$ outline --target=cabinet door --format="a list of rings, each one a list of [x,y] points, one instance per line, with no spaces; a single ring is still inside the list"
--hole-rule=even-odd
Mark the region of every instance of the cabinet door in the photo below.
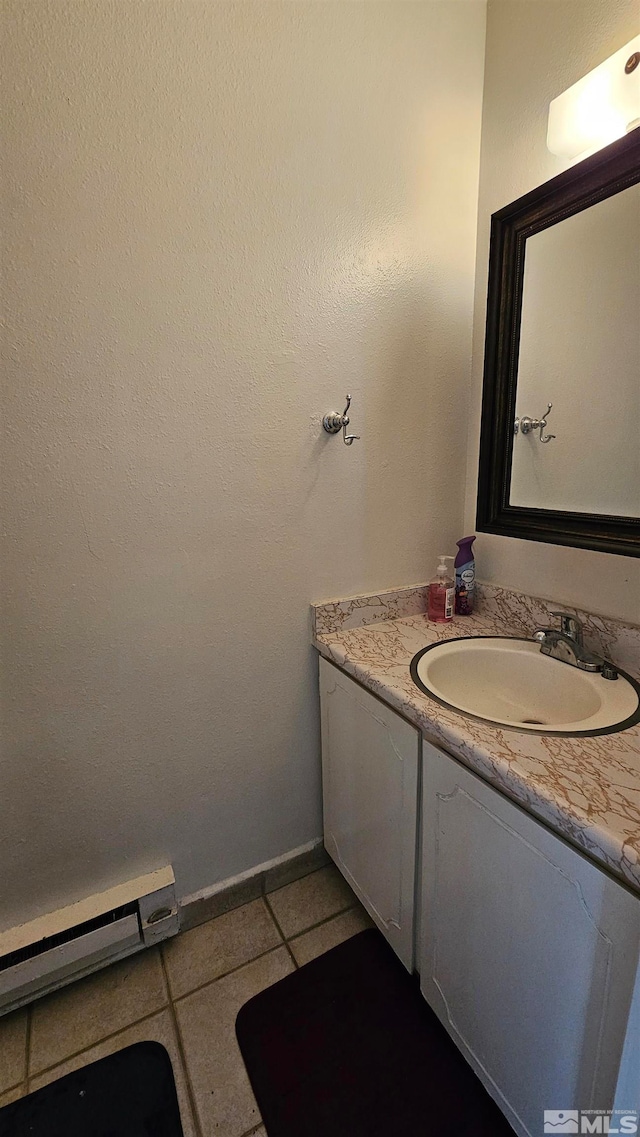
[[[618,1080],[632,1056],[622,1055],[640,953],[640,899],[464,767],[423,743],[423,912],[420,938],[421,988],[427,999],[518,1133],[538,1137],[543,1131],[543,1110],[612,1109]],[[637,1108],[638,1102],[620,1103],[625,1109]]]
[[[409,970],[413,968],[414,940],[414,885],[415,877],[419,732],[401,717],[321,657],[320,666],[324,827],[325,847],[383,934]]]

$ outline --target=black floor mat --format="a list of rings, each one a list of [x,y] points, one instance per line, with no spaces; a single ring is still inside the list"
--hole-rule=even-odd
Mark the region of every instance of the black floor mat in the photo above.
[[[236,1023],[237,1037],[269,1137],[514,1137],[512,1129],[424,1000],[417,985],[376,930],[366,930],[323,955],[254,997],[240,1010]]]
[[[149,1041],[135,1044],[69,1074],[0,1110],[0,1137],[183,1137],[173,1071],[168,1053],[159,1043]]]

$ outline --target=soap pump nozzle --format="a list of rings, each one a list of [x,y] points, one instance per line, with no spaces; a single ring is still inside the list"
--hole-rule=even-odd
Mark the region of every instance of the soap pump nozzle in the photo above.
[[[453,556],[439,555],[439,563],[436,572],[438,577],[447,578],[445,577],[453,578],[453,574],[449,569],[446,562],[453,562],[455,558]]]

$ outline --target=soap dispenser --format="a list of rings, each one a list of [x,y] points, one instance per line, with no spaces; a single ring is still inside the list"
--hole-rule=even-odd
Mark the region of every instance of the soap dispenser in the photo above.
[[[455,584],[453,575],[446,562],[453,562],[454,558],[450,556],[440,555],[436,575],[428,585],[428,619],[437,622],[447,622],[453,618],[455,595]]]

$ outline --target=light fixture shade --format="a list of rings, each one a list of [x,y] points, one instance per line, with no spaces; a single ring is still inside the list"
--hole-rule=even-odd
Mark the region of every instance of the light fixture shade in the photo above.
[[[640,34],[551,102],[549,109],[547,147],[551,153],[569,159],[582,158],[596,151],[640,125]],[[638,52],[638,62],[633,60]]]

